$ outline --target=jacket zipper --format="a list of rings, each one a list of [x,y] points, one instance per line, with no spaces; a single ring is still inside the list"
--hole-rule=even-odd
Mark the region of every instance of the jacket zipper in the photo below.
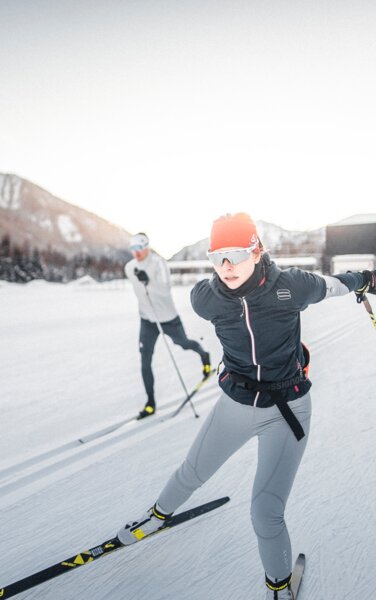
[[[252,352],[252,359],[254,364],[257,368],[257,380],[260,381],[261,373],[261,365],[257,364],[256,351],[256,347],[254,334],[250,323],[249,310],[245,297],[242,297],[241,300],[243,304],[244,311],[244,315],[247,328],[249,332],[251,340]],[[260,392],[257,392],[255,398],[254,405],[256,408]]]

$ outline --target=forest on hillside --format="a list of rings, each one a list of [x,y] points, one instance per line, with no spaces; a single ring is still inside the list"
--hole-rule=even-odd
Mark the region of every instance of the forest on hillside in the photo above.
[[[47,281],[65,283],[79,278],[85,275],[89,275],[98,281],[106,281],[124,277],[124,265],[129,259],[129,253],[120,253],[114,257],[102,255],[96,256],[82,252],[68,256],[49,247],[45,250],[41,250],[26,243],[21,247],[13,243],[9,235],[4,235],[0,241],[0,279],[17,283],[26,283],[35,279],[43,279]]]

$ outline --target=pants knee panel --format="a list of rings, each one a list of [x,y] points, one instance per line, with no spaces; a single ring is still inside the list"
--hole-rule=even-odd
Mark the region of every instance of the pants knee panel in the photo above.
[[[285,529],[284,512],[284,503],[277,495],[267,492],[262,492],[256,496],[251,505],[251,519],[256,535],[265,538],[275,538]]]

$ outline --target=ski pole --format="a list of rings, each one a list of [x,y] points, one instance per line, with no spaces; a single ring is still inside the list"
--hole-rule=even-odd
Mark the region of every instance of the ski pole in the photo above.
[[[191,400],[190,395],[187,389],[181,374],[174,357],[168,343],[161,325],[158,319],[154,306],[147,289],[147,282],[144,282],[146,294],[154,315],[155,321],[158,329],[163,339],[170,356],[183,388],[184,392],[186,396],[186,401],[190,403],[192,409],[195,417],[199,419],[199,416],[195,409],[192,401]]]
[[[184,400],[176,410],[171,414],[167,417],[167,419],[176,417],[188,402],[191,402],[191,398],[201,389],[202,385],[206,382],[207,378],[206,379],[202,379]],[[216,370],[212,370],[210,374],[214,372]]]
[[[362,297],[361,301],[370,317],[371,321],[372,322],[374,327],[376,328],[376,318],[375,314],[374,314],[370,303],[366,295],[364,294]]]

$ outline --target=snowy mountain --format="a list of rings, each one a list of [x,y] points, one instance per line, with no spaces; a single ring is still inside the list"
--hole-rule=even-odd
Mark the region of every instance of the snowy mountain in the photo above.
[[[79,254],[88,254],[95,256],[116,257],[120,252],[126,257],[130,256],[128,251],[130,234],[123,229],[110,223],[94,214],[55,197],[47,191],[27,180],[11,174],[0,174],[0,229],[1,237],[9,236],[12,244],[21,248],[26,245],[31,248],[35,248],[40,251],[49,248],[68,257]]]
[[[264,246],[264,248],[276,255],[295,255],[300,254],[319,255],[322,253],[325,243],[325,228],[309,231],[290,231],[283,228],[259,219],[256,223],[260,238]],[[173,256],[170,260],[202,260],[206,258],[206,252],[209,247],[209,239],[206,238],[192,245],[185,247]]]

